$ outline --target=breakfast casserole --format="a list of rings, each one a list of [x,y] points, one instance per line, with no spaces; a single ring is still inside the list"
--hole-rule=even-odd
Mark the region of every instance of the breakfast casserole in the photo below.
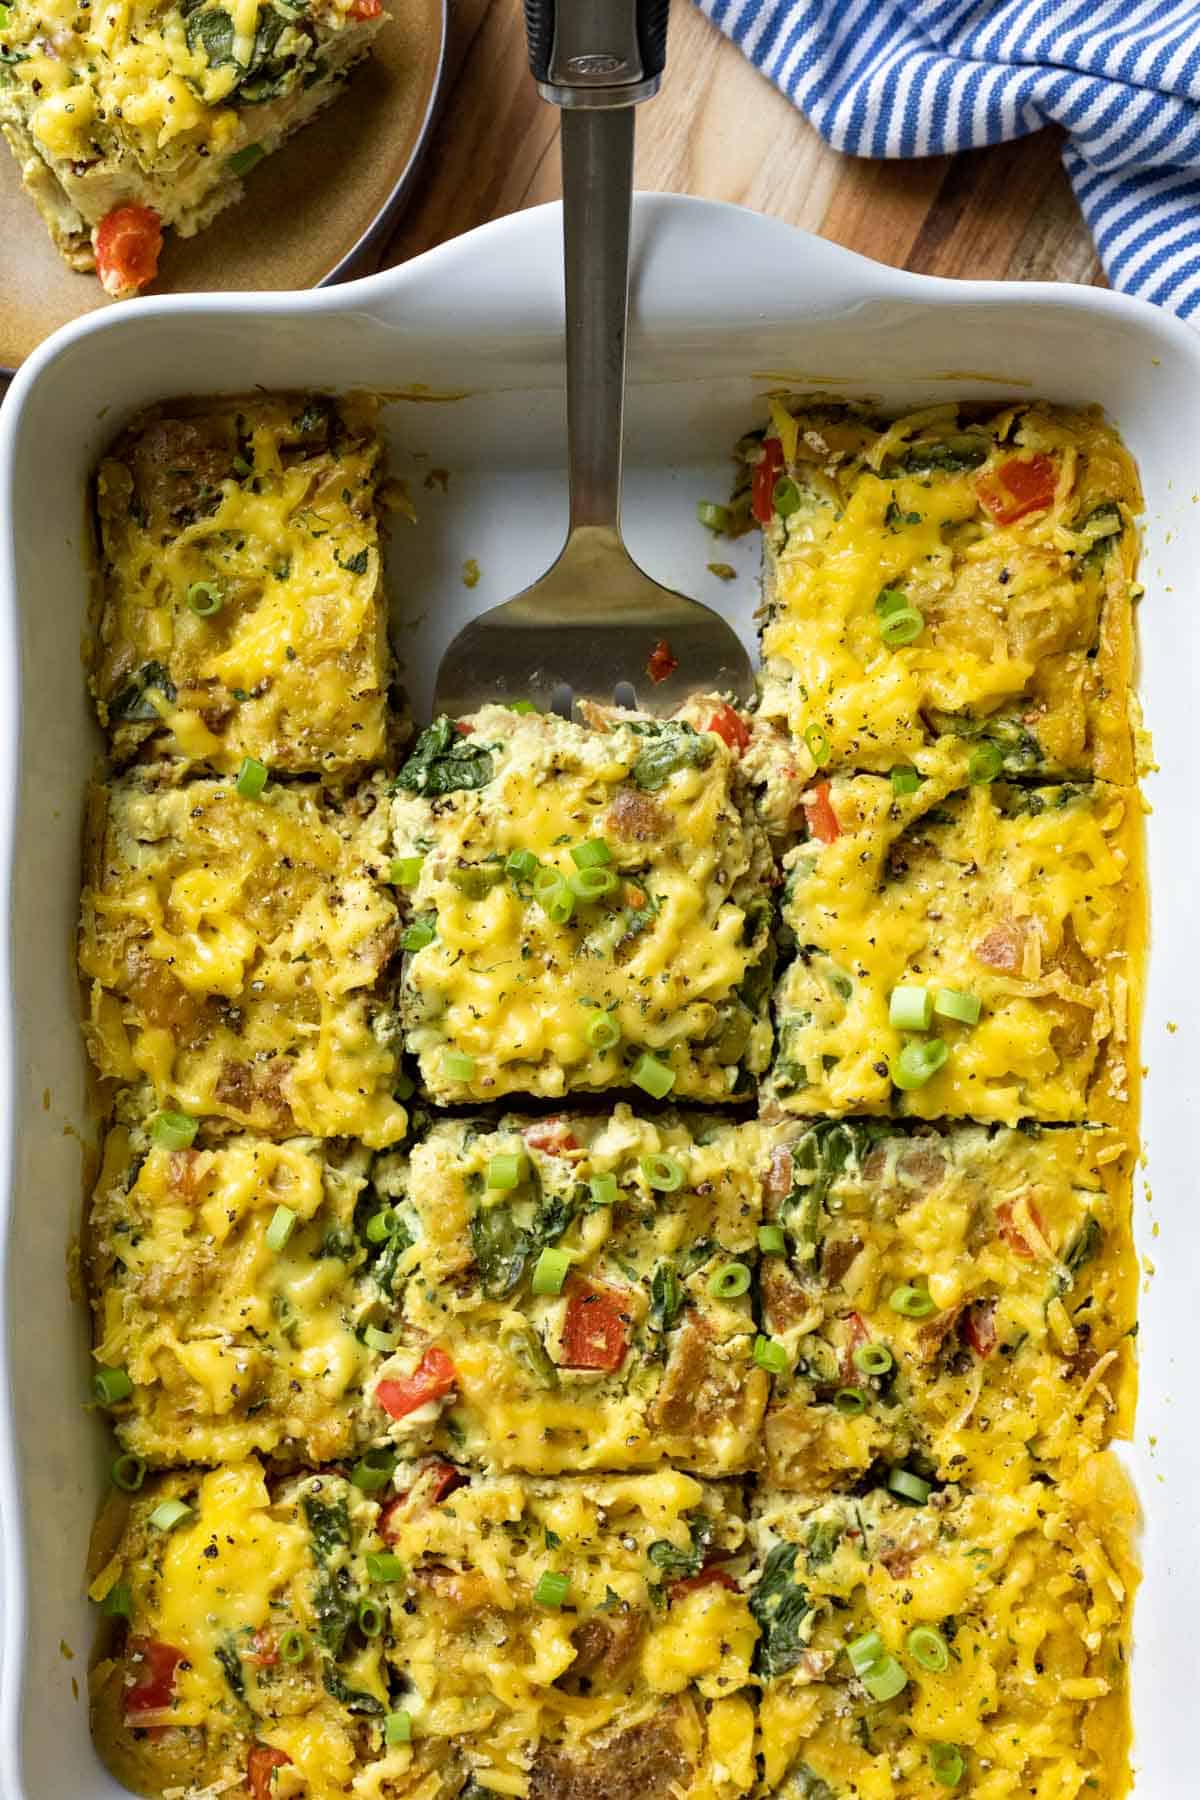
[[[668,1461],[713,1477],[746,1469],[756,1460],[769,1377],[753,1360],[756,1333],[750,1297],[762,1200],[748,1128],[711,1115],[637,1117],[619,1102],[609,1114],[438,1123],[376,1180],[392,1200],[392,1240],[401,1239],[388,1273],[402,1323],[400,1347],[379,1373],[373,1391],[399,1448],[433,1447],[491,1468],[550,1473],[588,1469],[624,1469]],[[411,1396],[396,1383],[409,1378],[432,1342],[453,1368],[456,1380],[445,1407],[401,1410]]]
[[[114,298],[135,293],[155,277],[164,228],[189,238],[242,193],[242,177],[338,94],[351,65],[366,53],[384,18],[381,0],[190,0],[164,4],[151,0],[9,0],[0,23],[0,125],[20,168],[23,184],[40,211],[60,254],[75,270],[93,270]]]
[[[86,991],[87,1045],[100,1076],[119,1082],[149,1081],[161,1109],[195,1119],[206,1115],[271,1137],[357,1135],[372,1149],[396,1142],[406,1129],[391,971],[399,931],[391,890],[381,882],[387,805],[370,784],[351,799],[308,785],[209,779],[170,784],[149,768],[114,780],[91,795],[79,955]]]
[[[100,465],[95,490],[101,593],[90,682],[115,761],[161,756],[220,773],[236,773],[248,756],[278,774],[350,775],[387,761],[389,660],[375,507],[380,453],[374,402],[295,395],[173,405],[144,414],[128,427]]]
[[[839,767],[888,772],[946,733],[960,736],[1006,774],[1090,775],[1124,784],[1133,778],[1130,700],[1139,482],[1128,452],[1097,412],[1027,406],[989,410],[938,405],[885,422],[858,408],[772,398],[768,435],[748,442],[750,505],[764,532],[763,674],[756,757],[766,781],[771,818],[785,821],[809,775],[827,759]]]
[[[518,1092],[540,1096],[635,1086],[652,1096],[719,1101],[748,1096],[770,1053],[770,1027],[763,998],[769,979],[770,854],[739,775],[737,750],[746,727],[731,708],[710,701],[673,720],[603,715],[590,725],[493,705],[463,721],[440,720],[423,734],[399,774],[393,821],[396,862],[409,905],[402,1003],[406,1046],[417,1059],[424,1094],[440,1103],[478,1101]]]
[[[117,1438],[88,1572],[102,1624],[90,1683],[95,1743],[120,1781],[158,1800],[1018,1800],[1124,1800],[1130,1786],[1128,1678],[1138,1509],[1112,1449],[1133,1429],[1138,1268],[1131,1234],[1144,902],[1131,665],[1138,485],[1132,462],[1101,416],[1040,405],[929,409],[889,423],[861,409],[773,397],[733,506],[765,528],[764,672],[756,706],[700,695],[669,719],[588,704],[568,721],[522,698],[428,724],[397,765],[403,725],[387,662],[375,497],[382,475],[377,413],[367,402],[259,395],[161,406],[123,433],[97,474],[101,588],[90,674],[113,768],[92,790],[80,940],[87,1045],[103,1081],[107,1131],[79,1258],[93,1308],[93,1394]]]

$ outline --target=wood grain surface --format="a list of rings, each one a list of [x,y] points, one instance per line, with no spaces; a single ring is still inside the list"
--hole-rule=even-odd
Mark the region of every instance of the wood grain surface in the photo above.
[[[635,180],[639,188],[683,192],[745,204],[893,265],[940,275],[1102,282],[1099,266],[1061,165],[1059,136],[1049,131],[989,150],[896,163],[843,158],[826,147],[797,112],[687,0],[673,0],[666,76],[661,94],[639,110]],[[455,0],[445,107],[415,200],[382,260],[386,267],[494,218],[560,197],[556,110],[540,101],[528,73],[520,0]]]

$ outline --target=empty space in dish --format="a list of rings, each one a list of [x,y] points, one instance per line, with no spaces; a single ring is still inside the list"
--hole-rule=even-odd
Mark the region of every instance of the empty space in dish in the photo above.
[[[7,1271],[7,1364],[13,1432],[4,1482],[4,1710],[0,1727],[0,1791],[13,1800],[97,1800],[120,1792],[98,1764],[87,1733],[85,1671],[93,1624],[82,1590],[82,1558],[110,1452],[103,1424],[85,1415],[88,1369],[85,1311],[68,1309],[66,1256],[97,1131],[89,1117],[73,958],[83,788],[100,751],[78,662],[88,593],[85,494],[94,460],[137,407],[164,396],[267,386],[384,391],[392,470],[407,486],[419,520],[393,519],[386,563],[396,642],[418,719],[426,715],[438,656],[464,621],[537,576],[559,549],[566,522],[558,211],[549,208],[501,222],[399,270],[343,290],[302,296],[152,300],[74,327],[31,359],[6,404],[0,438],[3,776],[0,818],[12,833],[11,1005],[4,1048],[6,1152],[13,1161]],[[1153,933],[1143,1040],[1147,1201],[1136,1182],[1138,1248],[1157,1268],[1141,1301],[1141,1409],[1132,1461],[1146,1514],[1145,1581],[1135,1612],[1135,1760],[1141,1791],[1170,1800],[1190,1784],[1188,1619],[1200,1603],[1200,1564],[1188,1505],[1200,1468],[1183,1358],[1194,1305],[1189,1244],[1200,1003],[1193,945],[1200,847],[1192,822],[1193,710],[1200,656],[1191,581],[1200,559],[1199,485],[1187,429],[1200,401],[1200,344],[1187,329],[1128,300],[1074,289],[954,286],[882,270],[757,216],[698,202],[645,199],[637,207],[625,522],[630,548],[653,576],[727,610],[752,643],[759,540],[715,541],[695,521],[696,500],[725,498],[736,437],[761,420],[761,395],[772,386],[873,400],[884,407],[1011,396],[1103,405],[1139,462],[1146,493],[1141,688],[1160,770],[1147,784]],[[732,583],[708,573],[710,560],[734,565]]]

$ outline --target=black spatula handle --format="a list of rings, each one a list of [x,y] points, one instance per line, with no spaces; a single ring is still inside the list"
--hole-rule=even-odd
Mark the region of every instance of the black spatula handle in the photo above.
[[[531,69],[544,98],[564,107],[606,107],[633,104],[656,93],[665,65],[669,0],[524,0]]]

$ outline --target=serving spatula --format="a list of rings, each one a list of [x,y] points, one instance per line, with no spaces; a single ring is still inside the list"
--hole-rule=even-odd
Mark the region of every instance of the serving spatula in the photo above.
[[[671,714],[691,693],[718,692],[744,702],[754,692],[750,657],[732,628],[714,609],[651,581],[626,550],[619,527],[635,106],[657,92],[664,64],[669,0],[525,0],[531,66],[542,97],[561,108],[570,513],[567,541],[556,562],[538,582],[474,620],[457,635],[440,661],[434,711],[458,717],[490,701],[522,698],[570,717],[575,699],[632,706],[656,715]]]

